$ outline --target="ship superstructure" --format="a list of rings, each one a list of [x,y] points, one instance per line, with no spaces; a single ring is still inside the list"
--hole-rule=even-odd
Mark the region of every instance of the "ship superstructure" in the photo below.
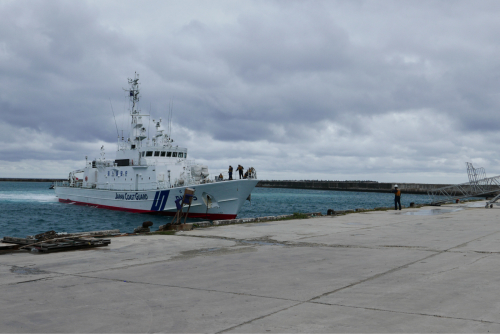
[[[70,172],[68,181],[55,184],[55,190],[60,202],[64,202],[132,212],[174,215],[177,209],[175,200],[181,198],[186,187],[195,188],[195,193],[190,211],[190,218],[230,219],[235,217],[257,183],[257,176],[254,168],[248,168],[246,179],[234,180],[222,180],[217,177],[211,178],[207,166],[198,164],[193,160],[188,160],[188,149],[174,144],[170,134],[161,129],[162,119],[153,120],[155,132],[152,138],[148,138],[144,121],[150,115],[142,113],[137,107],[140,98],[139,85],[139,75],[135,74],[134,79],[129,79],[130,115],[130,138],[119,140],[115,160],[105,159],[104,147],[101,148],[101,157],[92,161],[86,160],[85,168]]]

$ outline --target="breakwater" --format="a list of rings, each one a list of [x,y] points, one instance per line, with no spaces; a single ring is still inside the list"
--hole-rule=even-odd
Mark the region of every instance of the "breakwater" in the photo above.
[[[55,182],[64,181],[68,179],[61,179],[41,178],[0,178],[0,182]]]
[[[391,192],[396,184],[403,193],[416,194],[427,194],[427,191],[433,189],[448,186],[450,184],[432,184],[410,183],[384,183],[373,181],[332,181],[302,180],[298,181],[292,180],[262,180],[257,185],[257,187],[272,188],[288,188],[299,189],[322,190],[352,191],[361,192],[379,192],[386,193]]]

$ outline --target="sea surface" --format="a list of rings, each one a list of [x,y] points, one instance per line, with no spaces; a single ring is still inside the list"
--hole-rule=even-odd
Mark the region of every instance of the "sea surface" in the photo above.
[[[5,236],[18,237],[24,237],[52,230],[68,233],[101,230],[118,229],[122,232],[133,232],[134,228],[149,220],[153,222],[153,231],[161,225],[171,223],[172,217],[132,213],[59,203],[53,191],[49,189],[50,183],[38,182],[0,182],[0,238]],[[291,214],[297,212],[305,213],[316,212],[326,213],[328,209],[341,210],[362,208],[366,209],[393,206],[394,195],[389,193],[350,192],[336,191],[266,188],[255,188],[251,197],[251,202],[247,201],[240,212],[237,218],[245,218]],[[421,203],[428,203],[430,199],[425,195],[402,194],[401,201],[403,205],[408,206],[410,202]]]

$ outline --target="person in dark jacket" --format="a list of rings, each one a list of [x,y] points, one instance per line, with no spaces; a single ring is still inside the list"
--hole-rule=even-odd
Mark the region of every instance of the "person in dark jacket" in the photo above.
[[[398,203],[399,205],[399,210],[401,210],[401,192],[398,188],[398,185],[395,185],[394,190],[391,192],[395,194],[395,210],[398,210]]]
[[[238,165],[237,169],[239,173],[239,178],[242,179],[243,177],[243,175],[244,167],[240,165]]]
[[[234,179],[232,177],[233,169],[233,168],[230,164],[228,171],[229,176],[229,180],[230,180]]]

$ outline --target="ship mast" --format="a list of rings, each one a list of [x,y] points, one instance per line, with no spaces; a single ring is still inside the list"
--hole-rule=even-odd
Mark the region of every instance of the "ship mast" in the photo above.
[[[137,149],[141,146],[142,140],[146,138],[146,129],[143,125],[142,116],[149,117],[150,115],[146,114],[142,114],[137,110],[137,106],[140,98],[139,93],[139,75],[136,71],[133,79],[128,78],[128,82],[130,86],[129,92],[129,96],[131,104],[130,114],[131,116],[131,128],[130,149]]]

